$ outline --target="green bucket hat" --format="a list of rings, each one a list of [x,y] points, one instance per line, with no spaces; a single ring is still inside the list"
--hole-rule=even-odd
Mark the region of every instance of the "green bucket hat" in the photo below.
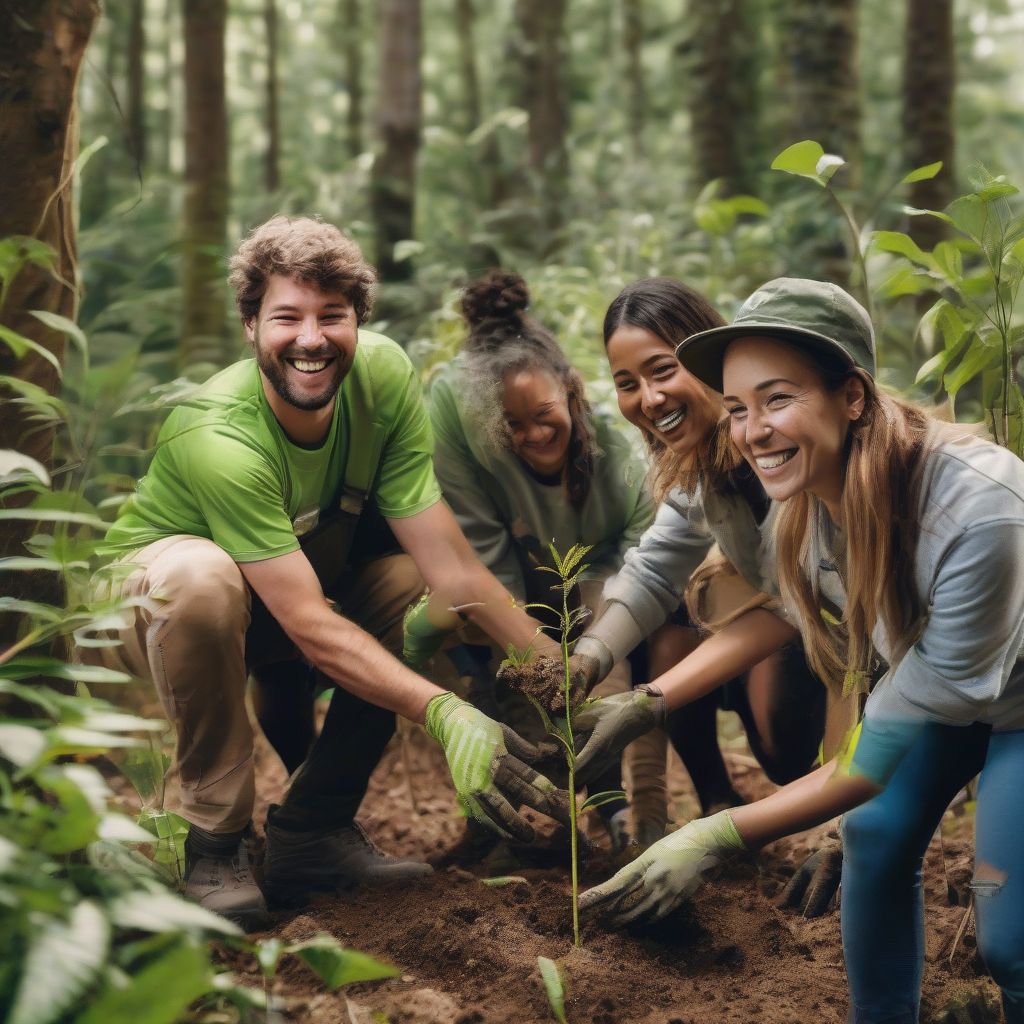
[[[877,371],[873,325],[865,309],[843,289],[831,283],[795,278],[779,278],[768,282],[750,296],[742,305],[731,324],[692,335],[677,346],[675,356],[688,371],[717,392],[722,392],[722,369],[725,351],[730,341],[740,337],[765,336],[790,341],[804,350],[833,354],[850,365],[859,367],[874,376]]]

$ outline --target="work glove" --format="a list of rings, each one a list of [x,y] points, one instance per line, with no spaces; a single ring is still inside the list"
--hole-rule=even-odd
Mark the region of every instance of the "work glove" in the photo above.
[[[614,928],[633,922],[657,920],[674,909],[698,889],[706,872],[719,864],[729,855],[746,849],[727,810],[710,817],[694,820],[659,841],[606,882],[587,891],[579,899],[580,916],[600,919]]]
[[[818,917],[827,912],[839,888],[841,876],[843,853],[841,842],[838,838],[830,838],[815,852],[802,862],[784,889],[779,905],[784,908],[798,911],[806,918]]]
[[[666,717],[665,700],[659,689],[645,684],[629,691],[589,701],[582,705],[573,717],[573,733],[590,734],[583,746],[577,745],[575,771],[577,782],[582,785],[613,764],[621,752],[632,740],[665,723]]]
[[[526,764],[524,759],[534,760],[543,754],[541,750],[525,741],[507,726],[498,723],[452,693],[446,692],[431,699],[426,708],[426,732],[443,747],[455,787],[459,804],[466,815],[490,827],[504,836],[528,843],[534,839],[534,829],[517,812],[518,807],[525,804],[565,824],[569,824],[568,794]]]
[[[600,681],[600,664],[597,659],[586,654],[573,654],[569,660],[571,686],[573,693],[581,693],[586,697]]]

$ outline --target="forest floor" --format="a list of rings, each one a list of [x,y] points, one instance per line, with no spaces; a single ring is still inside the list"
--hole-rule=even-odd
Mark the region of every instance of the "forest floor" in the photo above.
[[[326,930],[347,946],[389,961],[401,970],[400,977],[329,992],[301,962],[286,956],[275,982],[274,999],[285,1020],[313,1024],[530,1024],[554,1020],[537,971],[538,955],[556,960],[567,979],[569,1024],[751,1024],[840,1024],[847,1019],[847,994],[836,909],[813,921],[777,908],[777,898],[796,864],[817,847],[824,829],[775,843],[756,857],[734,862],[681,909],[654,925],[613,933],[594,923],[584,926],[582,948],[572,946],[569,885],[564,839],[519,854],[519,864],[446,863],[465,831],[440,749],[418,727],[408,733],[404,758],[396,736],[375,774],[358,820],[387,852],[432,861],[435,875],[399,891],[358,890],[319,899],[302,911],[277,912],[271,934],[293,942]],[[948,814],[926,857],[927,939],[922,1022],[998,1021],[997,992],[977,956],[972,917],[966,910],[972,851],[970,813]],[[728,740],[727,761],[737,789],[749,800],[767,794],[772,787],[736,736]],[[260,743],[257,822],[263,822],[267,804],[280,799],[285,783],[283,768],[267,744]],[[670,815],[678,823],[697,815],[697,805],[685,771],[673,753],[669,769]],[[583,872],[582,888],[607,878],[614,870],[599,821],[588,829],[600,848]],[[251,959],[230,955],[227,962],[249,983],[260,986],[259,971]],[[966,992],[987,1006],[967,1017],[950,1011]],[[480,881],[494,874],[515,874],[525,880],[494,888]]]

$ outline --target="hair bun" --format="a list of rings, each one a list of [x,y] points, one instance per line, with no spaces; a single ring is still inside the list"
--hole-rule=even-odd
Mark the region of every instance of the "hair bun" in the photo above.
[[[493,270],[466,286],[461,301],[463,315],[471,326],[489,319],[499,319],[519,322],[521,313],[529,306],[529,291],[523,278],[516,273],[500,270]]]

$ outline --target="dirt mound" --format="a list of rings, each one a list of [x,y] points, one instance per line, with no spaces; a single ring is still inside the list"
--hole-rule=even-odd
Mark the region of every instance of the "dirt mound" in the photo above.
[[[775,903],[795,864],[817,846],[821,831],[778,842],[755,858],[733,862],[690,902],[661,923],[618,933],[594,923],[584,927],[582,949],[572,947],[567,870],[557,865],[564,854],[558,834],[549,830],[546,846],[528,859],[526,850],[501,869],[525,879],[496,889],[483,884],[484,864],[439,869],[435,875],[401,892],[355,891],[319,901],[298,914],[278,914],[274,933],[291,941],[327,930],[346,945],[391,961],[402,971],[401,977],[325,993],[319,981],[296,960],[283,964],[276,990],[288,1020],[321,1024],[370,1024],[385,1018],[393,1024],[524,1024],[553,1021],[535,964],[539,955],[556,960],[568,980],[567,1013],[572,1024],[839,1024],[846,1019],[847,996],[836,910],[812,922],[779,910]],[[465,826],[458,813],[440,751],[419,729],[408,734],[404,759],[397,738],[376,773],[360,819],[375,840],[390,852],[438,861],[461,840]],[[965,990],[980,990],[994,1008],[995,986],[982,976],[970,922],[950,958],[954,938],[964,918],[971,857],[966,818],[948,818],[943,849],[934,841],[926,859],[927,939],[924,1022],[942,1021],[942,1008]],[[726,755],[737,787],[750,799],[772,788],[748,756],[738,752]],[[695,813],[696,804],[685,773],[674,757],[669,779],[673,817],[681,821]],[[261,800],[279,799],[284,774],[266,748],[261,748]],[[606,854],[598,853],[585,869],[584,888],[605,878],[614,870]],[[599,823],[590,824],[596,844],[605,842]],[[258,985],[256,967],[237,964]],[[979,1019],[998,1021],[996,1010]]]

